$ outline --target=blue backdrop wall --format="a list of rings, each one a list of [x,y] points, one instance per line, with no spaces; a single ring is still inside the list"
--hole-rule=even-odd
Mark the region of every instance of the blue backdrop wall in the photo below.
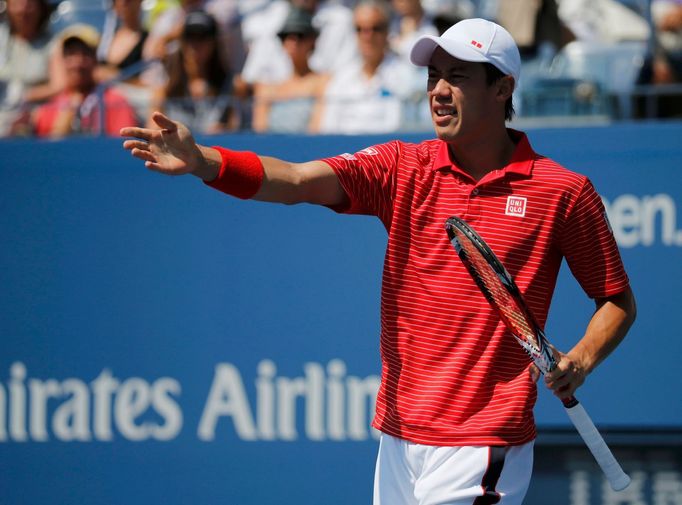
[[[117,138],[58,142],[3,142],[0,150],[0,503],[185,504],[358,504],[369,503],[377,435],[368,428],[379,371],[378,307],[385,232],[376,218],[339,216],[326,209],[306,205],[291,207],[233,200],[190,178],[168,178],[147,171],[121,148]],[[601,426],[655,430],[682,426],[678,357],[682,353],[680,297],[682,241],[679,207],[682,203],[682,127],[681,123],[528,131],[535,149],[592,178],[603,197],[639,302],[639,319],[625,342],[580,391],[583,402]],[[388,139],[381,137],[285,137],[236,135],[199,140],[299,161],[351,151]],[[559,348],[568,348],[581,335],[593,307],[563,270],[546,330]],[[536,412],[540,427],[569,426],[563,410],[550,394],[541,393]]]

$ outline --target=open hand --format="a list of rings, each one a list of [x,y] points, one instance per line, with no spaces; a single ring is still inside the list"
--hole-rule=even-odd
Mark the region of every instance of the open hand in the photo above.
[[[133,137],[137,140],[125,140],[122,147],[129,150],[133,156],[144,161],[147,168],[169,175],[181,175],[191,173],[201,169],[204,158],[189,129],[181,123],[173,121],[162,113],[154,112],[151,119],[158,125],[159,129],[128,127],[121,129],[120,135],[126,137]]]

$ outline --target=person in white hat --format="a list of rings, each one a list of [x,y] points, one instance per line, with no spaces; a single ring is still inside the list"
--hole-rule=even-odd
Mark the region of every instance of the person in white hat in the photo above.
[[[381,297],[381,337],[382,375],[373,426],[382,432],[375,474],[374,505],[446,505],[521,504],[531,478],[533,442],[536,434],[533,413],[538,373],[480,292],[453,251],[443,227],[446,218],[455,215],[467,220],[493,249],[514,276],[539,322],[544,323],[563,257],[588,297],[595,299],[596,309],[582,339],[567,353],[557,352],[559,367],[545,376],[546,385],[560,398],[570,397],[588,375],[621,342],[635,317],[635,301],[600,198],[588,179],[534,152],[525,134],[505,127],[513,115],[512,92],[519,79],[520,55],[509,33],[500,26],[477,18],[458,22],[440,37],[424,36],[416,42],[410,56],[415,64],[428,66],[428,96],[436,138],[416,144],[395,140],[358,151],[304,163],[293,163],[253,153],[197,145],[186,127],[160,114],[153,116],[160,129],[123,128],[124,147],[152,170],[168,174],[193,174],[215,188],[236,197],[287,203],[308,202],[327,206],[338,212],[375,215],[389,232]]]

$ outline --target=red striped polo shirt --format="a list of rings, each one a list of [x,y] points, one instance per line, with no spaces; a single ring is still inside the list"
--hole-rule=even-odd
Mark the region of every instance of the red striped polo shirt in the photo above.
[[[544,326],[562,258],[566,258],[572,272],[588,296],[594,298],[616,294],[627,288],[628,280],[600,198],[589,180],[534,152],[524,133],[509,130],[518,143],[510,163],[505,168],[491,172],[477,182],[452,162],[445,142],[431,139],[418,144],[395,141],[323,160],[335,171],[350,201],[341,212],[379,216],[389,234],[384,266],[381,301],[381,341],[382,377],[373,425],[382,432],[421,444],[436,445],[518,445],[535,438],[533,411],[537,390],[527,371],[529,360],[477,288],[457,256],[443,227],[447,218],[454,215],[464,218],[486,241],[514,277],[540,324]]]

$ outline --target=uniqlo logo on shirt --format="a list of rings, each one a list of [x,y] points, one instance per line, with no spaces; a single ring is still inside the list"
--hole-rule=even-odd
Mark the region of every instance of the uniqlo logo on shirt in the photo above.
[[[512,216],[524,217],[526,212],[527,200],[525,197],[512,196],[508,196],[505,214]]]

